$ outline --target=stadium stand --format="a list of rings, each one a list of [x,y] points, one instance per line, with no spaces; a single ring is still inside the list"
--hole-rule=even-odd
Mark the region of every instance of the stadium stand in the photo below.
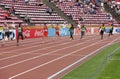
[[[1,27],[3,23],[6,22],[9,24],[13,23],[14,21],[16,25],[17,24],[21,22],[23,22],[23,21],[19,19],[15,16],[9,13],[11,12],[4,10],[1,8],[0,9],[0,25]]]
[[[104,3],[107,11],[110,12],[117,21],[120,21],[120,1],[118,0],[114,1],[105,1],[105,3]]]
[[[19,17],[23,18],[23,22],[24,21],[27,23],[37,24],[41,24],[42,22],[42,24],[46,23],[50,24],[48,23],[54,23],[52,24],[57,23],[64,23],[65,20],[59,16],[58,15],[55,11],[51,9],[41,2],[35,1],[30,1],[26,3],[25,0],[18,0],[17,2],[13,2],[12,0],[7,1],[8,0],[4,1],[1,1],[1,5],[2,5],[6,8],[8,9],[12,7],[13,5],[15,9],[15,15],[19,15]]]
[[[102,23],[106,23],[105,24],[109,22],[109,21],[113,19],[112,18],[111,14],[107,13],[103,11],[102,11],[101,7],[97,7],[97,6],[91,3],[88,4],[86,1],[82,2],[82,1],[77,2],[73,1],[64,1],[55,3],[62,11],[65,11],[63,12],[69,16],[70,15],[72,15],[73,20],[74,20],[79,23],[83,22],[84,20],[84,23],[87,25],[98,25]],[[79,20],[82,18],[83,20],[83,21]]]
[[[42,2],[42,0],[1,0],[0,3],[0,5],[4,7],[4,8],[8,10],[12,8],[16,11],[12,13],[14,17],[15,18],[11,17],[13,18],[9,21],[12,22],[14,19],[15,23],[19,22],[23,22],[37,25],[46,23],[51,24],[63,24],[65,21],[65,19],[60,16],[56,11],[52,9]],[[115,21],[110,13],[106,13],[104,10],[104,7],[101,1],[101,5],[97,6],[95,0],[50,0],[48,1],[53,3],[63,12],[71,19],[72,19],[78,23],[80,24],[83,23],[89,26],[94,25],[96,25],[95,26],[103,23],[107,24],[110,20]],[[23,19],[23,20],[17,18],[16,16]],[[119,12],[118,8],[116,12],[119,13]],[[0,20],[2,21],[0,22],[4,22],[4,20]],[[0,19],[4,18],[2,17],[0,18]],[[1,9],[3,10],[2,7]],[[7,21],[9,22],[8,19]],[[4,12],[3,13],[4,15]]]

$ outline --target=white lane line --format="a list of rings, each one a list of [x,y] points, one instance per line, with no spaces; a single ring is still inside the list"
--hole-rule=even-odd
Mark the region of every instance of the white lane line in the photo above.
[[[110,45],[120,38],[120,37],[118,38],[117,38],[109,43],[105,45],[94,51],[84,57],[70,65],[61,70],[47,78],[48,79],[52,79],[61,73],[67,70],[72,67],[78,63],[79,63],[90,56],[94,54],[105,47]],[[14,78],[9,78],[12,79]]]
[[[93,43],[87,46],[80,49],[67,54],[57,58],[45,63],[30,69],[20,73],[9,78],[7,79],[12,79],[19,76],[34,70],[41,67],[51,63],[58,60],[70,55],[80,51],[81,50],[82,50],[91,46],[95,45],[96,44],[100,44],[98,43],[104,40],[100,40],[99,42]]]
[[[40,44],[41,38],[39,39],[39,38],[36,38],[36,39],[28,39],[24,41],[21,41],[21,43],[26,43],[25,46],[29,45],[29,43],[31,43],[30,45],[32,45],[32,44],[38,44],[38,43],[34,43],[34,42],[39,42]],[[10,48],[16,47],[16,45],[15,46],[10,46],[6,48],[1,48],[5,50],[5,49],[9,49]],[[49,40],[49,38],[45,40],[45,42],[51,42],[51,41],[46,41]],[[59,40],[61,40],[64,39],[64,37],[60,38]],[[88,38],[88,37],[94,37],[94,36],[89,36],[87,37]],[[56,41],[55,43],[58,43],[55,39],[54,41]],[[11,43],[11,41],[8,42]],[[67,38],[69,38],[68,36]],[[66,40],[64,40],[65,42]],[[66,39],[69,40],[69,39]],[[31,40],[33,40],[31,41]],[[57,39],[57,38],[56,39]],[[33,41],[33,42],[32,41]],[[26,42],[27,42],[27,43]],[[32,42],[32,43],[31,42]],[[7,43],[6,43],[7,44]],[[15,43],[16,44],[16,43]],[[24,44],[23,45],[24,45]]]
[[[71,42],[65,42],[67,43],[62,43],[58,45],[51,46],[43,48],[36,50],[31,51],[22,53],[12,56],[0,59],[0,62],[2,59],[2,61],[7,59],[17,57],[22,55],[31,53],[35,52],[46,49],[54,47],[61,45],[64,45],[69,43]],[[33,47],[38,47],[39,45],[35,46],[30,46]]]
[[[66,54],[64,54],[49,54],[46,56],[62,56]],[[75,54],[70,56],[72,56],[75,57],[73,56],[78,57],[85,56],[85,55],[84,55]],[[29,55],[39,55],[44,53],[32,53]]]
[[[36,46],[29,46],[25,48],[17,49],[16,50],[15,49],[11,51],[2,52],[2,53],[0,53],[0,55],[4,54],[4,53],[10,53],[15,51],[19,51],[19,50],[28,49],[28,48],[38,47],[39,45],[36,45]],[[33,43],[30,43],[27,41],[28,44],[27,45],[34,45],[34,44],[39,44],[40,43],[41,44],[40,42],[40,39],[37,39],[37,41],[35,41],[33,40],[31,41],[31,40],[28,40]],[[55,41],[55,42],[49,42],[49,43],[47,43],[48,46],[49,44],[60,43],[60,42],[66,42],[66,40],[69,40],[69,39],[67,39],[63,41]],[[10,46],[12,49],[14,46]],[[92,38],[93,36],[91,36]],[[75,41],[74,39],[73,41]],[[25,40],[24,42],[26,42]],[[46,41],[46,42],[48,42]],[[69,42],[71,42],[69,41]],[[34,43],[34,42],[36,42]],[[46,45],[46,43],[45,44]],[[90,37],[90,36],[89,36]],[[38,41],[39,40],[39,41]],[[68,42],[68,41],[67,41]],[[37,43],[36,43],[37,42]],[[16,47],[16,46],[15,47]]]
[[[21,43],[21,45],[29,46],[29,45],[38,44],[38,43],[34,43],[34,42],[39,42],[40,44],[42,43],[40,41],[43,41],[43,40],[41,40],[41,38],[39,39],[38,37],[37,39],[27,39],[27,40],[23,40],[20,42]],[[6,50],[17,46],[16,45],[15,46],[9,46],[9,47],[2,47],[2,50]],[[44,42],[46,43],[46,42],[51,42],[51,41],[49,41],[49,39],[45,39]],[[60,43],[56,41],[54,43]],[[9,41],[9,43],[13,41]],[[65,39],[64,41],[66,41]],[[15,44],[17,44],[14,42]],[[7,44],[7,42],[6,43]],[[62,38],[63,39],[63,38]],[[68,39],[67,39],[68,40]],[[32,41],[31,41],[32,40]],[[52,42],[53,42],[53,41]],[[23,43],[23,44],[22,44]],[[25,43],[25,44],[24,43]],[[9,52],[9,51],[8,52]]]
[[[34,52],[35,52],[49,48],[55,47],[61,45],[63,45],[71,43],[71,41],[68,42],[59,44],[60,45],[56,45],[43,48],[33,51],[22,53],[21,53],[17,55],[12,56],[0,59],[0,61],[3,60],[5,60],[11,58],[17,57],[22,55],[27,54]],[[98,38],[95,38],[91,40],[97,39]],[[89,41],[88,39],[87,41]],[[38,44],[38,46],[39,46],[39,45]]]
[[[17,51],[30,48],[37,47],[40,45],[35,45],[37,46],[32,46],[24,48],[14,50],[6,52],[2,52],[4,53],[8,53]],[[52,42],[45,44],[47,45],[57,43],[62,43],[63,41],[59,41],[59,42],[57,40],[56,42]],[[9,56],[11,57],[8,57],[0,59],[1,60],[2,60],[13,57],[14,56]],[[47,48],[51,48],[57,46],[59,45],[55,45],[56,46],[47,47]],[[67,44],[67,42],[69,43],[71,43],[71,41],[68,41],[65,43]],[[63,43],[62,44],[58,44],[61,45],[65,45]],[[20,55],[25,53],[20,53],[22,54],[17,54]],[[64,39],[64,42],[66,41]],[[46,49],[46,48],[42,48],[45,49]],[[17,56],[16,54],[15,56]],[[37,44],[38,44],[38,43],[37,42]],[[31,45],[31,44],[30,43],[30,45]],[[41,50],[42,50],[42,49],[41,48]],[[1,52],[1,54],[2,54],[2,53]]]
[[[39,45],[35,45],[35,46],[33,46],[34,44],[38,44],[41,43],[38,41],[37,43],[36,41],[30,41],[33,42],[33,43],[28,43],[28,45],[32,45],[24,48],[21,48],[21,49],[14,49],[10,51],[7,51],[7,52],[2,52],[2,53],[0,53],[0,55],[5,54],[5,53],[11,53],[11,52],[15,52],[15,51],[24,50],[24,49],[29,49],[29,48],[38,47]],[[47,43],[48,46],[49,44],[59,43],[63,41],[60,41],[60,42],[50,42],[50,43]],[[12,48],[13,48],[13,45]],[[35,42],[35,43],[34,43]]]
[[[29,45],[34,45],[40,43],[41,45],[40,41],[41,41],[39,38],[35,39],[37,38],[33,39],[26,39],[25,41],[21,41],[21,43],[25,43],[27,43],[25,45],[26,47],[27,48],[15,49],[17,50],[14,49],[10,51],[2,52],[1,51],[0,55],[4,55],[2,54],[6,53],[4,54],[9,53],[20,50],[31,48]],[[52,41],[48,41],[50,39],[46,39],[45,41],[45,45],[47,41],[47,45],[48,44],[53,44],[51,43],[55,44],[53,43],[59,43],[63,41],[64,43],[65,42],[70,39],[65,39],[64,41],[62,39],[64,39],[64,37],[63,37],[58,40],[62,40],[62,41],[60,41],[55,40],[51,42]],[[9,50],[11,48],[16,47],[16,44],[15,46],[3,47],[2,46],[2,50]],[[86,38],[91,37],[95,37],[93,36],[89,36]],[[9,41],[10,44],[12,41]],[[37,46],[33,46],[33,47],[37,47],[38,45]],[[67,38],[69,38],[68,36]],[[79,40],[78,38],[77,40]],[[75,41],[74,39],[73,41]],[[24,44],[23,44],[23,45],[24,45]]]
[[[23,42],[27,43],[26,46],[26,48],[13,49],[12,50],[9,48],[15,48],[16,46],[17,45],[13,46],[10,46],[6,48],[7,47],[2,47],[3,50],[1,51],[5,50],[6,52],[1,52],[0,55],[4,54],[5,53],[10,53],[15,51],[24,49],[29,48],[30,48],[29,45],[39,44],[38,43],[40,42],[38,41],[31,40],[30,42],[26,41]],[[6,51],[7,49],[8,51]],[[23,45],[24,45],[24,44],[23,43]],[[10,50],[11,50],[11,51],[10,52]]]
[[[27,61],[33,60],[33,59],[39,58],[39,57],[45,56],[45,55],[53,54],[53,53],[57,52],[57,51],[64,50],[64,49],[71,48],[71,47],[77,46],[86,43],[87,42],[79,43],[66,47],[57,50],[54,50],[50,52],[41,55],[37,55],[38,56],[32,57],[33,58],[26,59],[22,61],[21,61],[4,66],[3,67],[0,67],[0,69],[3,69],[11,66],[14,66],[14,65],[20,64],[20,63],[27,62]],[[87,41],[91,41],[91,40],[87,40]],[[32,52],[34,52],[33,50]],[[93,39],[92,39],[93,40]],[[46,48],[45,48],[46,49]],[[36,51],[36,50],[35,50]]]
[[[13,47],[16,47],[16,42],[14,42],[12,44],[8,44],[7,42],[5,43],[7,45],[7,44],[9,45],[12,45],[15,44],[14,46],[9,46],[9,47],[2,47],[3,50],[5,50],[5,49],[13,48]],[[23,41],[21,43],[23,43],[23,44],[26,43],[27,46],[29,43],[32,43],[32,41],[34,41],[34,39],[31,41],[31,40],[28,41],[28,40]],[[39,42],[40,41],[40,39],[37,39],[37,42]],[[36,41],[36,40],[35,40]],[[34,42],[33,43],[34,43]]]

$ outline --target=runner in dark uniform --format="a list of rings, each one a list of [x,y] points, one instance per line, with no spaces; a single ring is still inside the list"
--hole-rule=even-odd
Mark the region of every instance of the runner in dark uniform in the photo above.
[[[83,24],[80,29],[81,29],[81,38],[83,38],[83,36],[84,36],[87,29],[86,28]]]
[[[109,36],[113,35],[113,30],[114,28],[112,23],[109,27],[110,28],[109,32]]]
[[[24,39],[23,34],[23,29],[21,25],[21,23],[19,23],[19,26],[17,28],[18,32],[17,39],[17,47],[19,44],[19,39],[21,36],[22,41]]]
[[[104,35],[105,27],[103,23],[101,27],[100,25],[99,32],[100,30],[101,39],[103,39],[103,33]]]
[[[70,32],[70,40],[73,40],[74,28],[73,24],[71,24],[71,26],[69,30]]]

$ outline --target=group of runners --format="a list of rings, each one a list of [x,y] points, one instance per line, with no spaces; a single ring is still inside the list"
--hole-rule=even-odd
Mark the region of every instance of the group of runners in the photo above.
[[[80,24],[82,25],[78,25],[77,28],[79,28],[80,31],[81,29],[81,34],[80,38],[83,38],[84,37],[86,32],[87,32],[87,29],[84,24]],[[104,33],[106,30],[105,24],[103,23],[99,28],[98,30],[101,37],[101,39],[103,39]],[[69,30],[70,32],[70,40],[71,40],[75,39],[73,38],[74,32],[74,28],[75,28],[73,24],[71,24],[71,26]],[[113,24],[109,24],[109,32],[108,36],[109,36],[113,35],[113,31],[114,27]]]
[[[9,40],[14,40],[15,34],[15,33],[11,31],[13,30],[17,30],[18,31],[18,35],[16,35],[17,39],[17,45],[16,43],[17,47],[19,44],[19,40],[20,36],[22,40],[24,39],[23,32],[23,28],[21,27],[21,23],[19,23],[19,25],[15,27],[13,27],[7,26],[9,25],[5,22],[4,24],[3,22],[3,28],[2,35],[2,39],[0,40],[4,41]],[[2,43],[2,46],[4,46],[4,43]],[[12,35],[12,37],[9,36]]]
[[[80,38],[84,38],[82,37],[86,34],[85,33],[87,30],[84,24],[83,24],[80,26],[78,25],[77,29],[78,27],[80,31],[81,29],[81,34]],[[71,24],[71,26],[69,30],[70,32],[70,40],[71,40],[75,39],[73,38],[74,32],[74,28],[75,28],[73,24]]]
[[[16,36],[17,44],[16,44],[18,47],[19,43],[19,39],[21,38],[23,40],[25,38],[23,34],[23,28],[21,23],[19,23],[19,25],[14,28],[13,27],[11,28],[17,30],[17,32],[18,32]],[[6,22],[3,24],[3,37],[4,41],[5,39],[10,40],[14,40],[12,39],[14,38],[10,38],[10,34],[11,34],[9,27]],[[79,26],[78,24],[77,29],[78,27],[81,32],[80,38],[82,39],[87,31],[87,29],[85,25],[83,24],[80,25]],[[77,28],[75,27],[74,26],[72,23],[69,29],[70,35],[70,40],[73,40],[74,39],[73,34],[74,36],[74,28]],[[105,24],[103,24],[99,27],[99,31],[101,38],[102,40],[103,38],[103,37],[105,30],[106,26],[105,28]],[[48,36],[48,28],[46,24],[44,24],[44,28],[42,29],[44,29],[44,33],[45,37]],[[113,24],[110,24],[109,27],[110,31],[109,29],[109,36],[113,35],[113,31],[114,27],[113,29]],[[58,26],[60,25],[57,24],[55,28],[56,32],[56,35],[59,36],[61,36],[59,34],[59,30],[60,30]],[[14,32],[13,34],[13,37],[15,36]]]
[[[105,33],[106,29],[105,24],[102,24],[99,29],[99,32],[101,36],[101,39],[103,39],[104,31]],[[113,30],[114,28],[113,24],[109,24],[109,32],[108,36],[114,35],[113,34]]]
[[[23,23],[20,23],[16,26],[15,27],[9,26],[6,22],[4,23],[3,24],[3,28],[2,35],[2,39],[1,39],[3,42],[7,40],[11,40],[13,40],[13,37],[15,37],[15,33],[14,36],[13,35],[12,39],[10,37],[10,33],[11,35],[10,29],[14,30],[13,29],[17,32],[16,34],[16,38],[17,42],[16,45],[19,46],[19,40],[22,39],[22,40],[25,39],[25,35],[22,33],[24,32],[23,29],[24,31],[22,24]],[[45,41],[44,42],[45,38],[43,38],[48,36],[48,27],[45,23],[43,29],[44,31],[44,36],[42,36],[41,41],[43,44]],[[55,28],[56,32],[55,31],[57,37],[58,35],[59,37],[59,27],[57,23]],[[4,46],[5,43],[2,43],[1,46]]]

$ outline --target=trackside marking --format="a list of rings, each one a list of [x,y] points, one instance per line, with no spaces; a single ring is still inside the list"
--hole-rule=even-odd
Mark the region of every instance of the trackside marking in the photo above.
[[[81,50],[82,50],[91,46],[95,45],[95,44],[99,44],[99,42],[100,42],[104,40],[101,40],[99,42],[93,43],[94,44],[89,45],[80,49],[72,52],[68,54],[62,56],[55,59],[30,69],[28,70],[20,73],[11,77],[7,79],[14,79],[16,77],[20,76],[21,75],[25,74],[24,74],[63,58],[65,57],[75,53]],[[104,39],[105,40],[105,39]]]
[[[31,41],[31,39],[27,39],[25,41],[21,41],[21,43],[26,43],[26,45],[29,45],[29,43],[31,43],[30,45],[32,45],[32,44],[38,44],[38,43],[34,43],[34,42],[39,42],[40,43],[41,38],[40,39],[39,38],[34,38],[34,39],[32,39],[32,41]],[[7,44],[12,45],[8,43],[12,43],[12,44],[15,43],[16,44],[16,42],[15,41],[12,42],[12,41],[7,42]],[[6,48],[2,48],[2,49],[8,49],[8,48],[12,48],[17,46],[10,46]],[[47,41],[48,39],[47,38],[45,42],[51,42],[51,41]],[[59,39],[59,40],[65,39],[64,37]],[[55,40],[56,42],[53,43],[58,43],[58,41]],[[88,37],[94,37],[94,36],[88,36]],[[65,41],[69,39],[64,40]],[[3,41],[0,41],[0,43]],[[62,42],[62,41],[59,41]],[[86,38],[86,37],[85,37]],[[57,39],[57,38],[56,38]],[[32,41],[33,41],[33,42]],[[31,42],[32,42],[32,43]]]
[[[53,51],[40,55],[34,57],[21,61],[20,61],[16,63],[11,64],[1,67],[0,68],[1,69],[9,67],[15,65],[28,61],[41,57],[47,55],[54,53],[58,51],[66,49],[72,47],[80,45],[84,43],[87,43],[85,42],[81,43],[78,43],[74,45],[66,47]],[[89,41],[91,40],[86,40]],[[92,40],[93,40],[93,39],[92,38]]]
[[[76,65],[77,63],[80,63],[81,61],[96,53],[97,51],[101,50],[103,48],[112,44],[113,42],[116,41],[118,38],[117,38],[111,42],[94,51],[74,63],[66,67],[60,71],[50,76],[50,77],[47,78],[47,79],[52,79],[61,73],[72,67],[72,66]],[[120,37],[119,37],[120,38]]]
[[[7,45],[13,45],[14,43],[14,46],[10,46],[2,49],[6,49],[16,47],[16,42],[14,41],[15,42],[9,41],[9,43],[7,42],[5,42],[5,45],[9,44]],[[24,44],[25,42],[27,46],[28,44],[29,46],[29,43],[33,44],[37,44],[38,43],[33,43],[35,42],[34,39],[31,41],[32,40],[27,40],[20,42]],[[39,42],[40,39],[37,39],[36,42]],[[32,42],[33,40],[34,42]]]
[[[23,49],[33,48],[33,47],[38,47],[39,45],[31,46],[30,47],[29,46],[21,49],[16,49],[16,50],[15,49],[11,51],[4,52],[0,53],[0,55],[5,54],[5,53],[10,53],[15,51],[23,50]],[[30,45],[38,44],[39,41],[37,41],[37,43],[36,43],[36,41],[33,41],[33,43],[30,43]],[[59,41],[59,42],[50,42],[50,43],[47,43],[48,46],[49,44],[59,43],[63,41]],[[11,48],[16,47],[16,46],[12,46]],[[27,42],[28,44],[27,45],[29,45],[29,42]],[[32,41],[31,41],[32,42]],[[35,43],[34,42],[35,42]],[[10,48],[10,47],[9,48]]]
[[[33,46],[25,48],[14,50],[6,52],[3,53],[8,53],[16,51],[25,49],[34,47],[38,47],[39,45],[35,46]],[[0,61],[3,60],[15,57],[22,55],[26,53],[21,53],[21,54],[16,55],[4,58],[0,59]],[[57,46],[59,45],[55,45],[53,46],[52,46],[40,49],[40,50],[50,48]],[[62,41],[58,42],[57,40],[56,42],[52,43],[54,42],[46,44],[48,45],[54,43],[52,44],[56,43],[64,42]],[[66,41],[66,45],[68,43],[71,43],[71,41],[67,42]],[[61,45],[65,45],[65,43],[61,43],[63,44],[58,44]],[[29,54],[29,52],[25,52],[27,53],[26,54]],[[90,36],[88,37],[92,37],[94,36]],[[37,51],[36,49],[35,53]],[[2,52],[1,54],[3,54]],[[68,39],[67,38],[67,40],[68,40]],[[35,44],[36,44],[36,43],[35,42]],[[31,52],[30,51],[30,53],[31,53]]]
[[[49,48],[55,47],[61,45],[69,44],[71,42],[67,42],[65,43],[64,43],[57,45],[47,47],[33,51],[23,53],[16,55],[4,58],[0,59],[0,61],[3,60],[16,57],[19,56],[26,54],[33,53],[31,52],[35,52]],[[39,45],[35,46],[32,47],[38,47]]]

